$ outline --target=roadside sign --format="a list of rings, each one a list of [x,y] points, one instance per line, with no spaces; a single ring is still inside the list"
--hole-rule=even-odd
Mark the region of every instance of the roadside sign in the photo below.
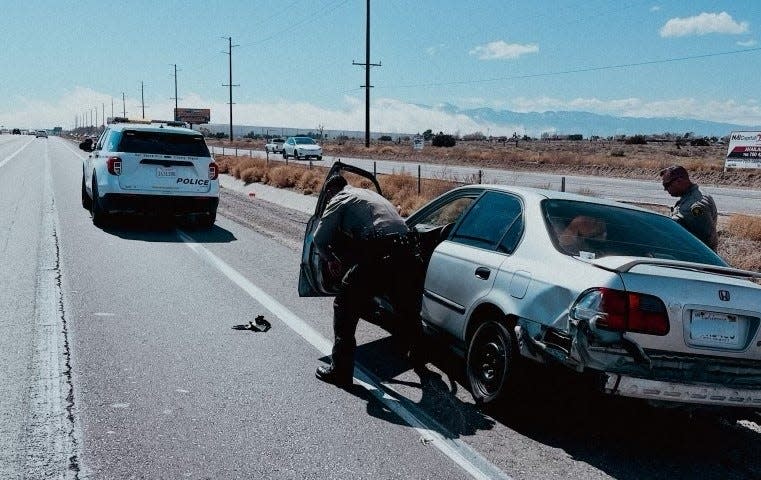
[[[208,124],[210,121],[210,109],[182,108],[175,108],[175,121],[183,121],[190,124]]]
[[[414,136],[412,140],[413,148],[416,150],[422,150],[424,146],[424,138],[421,136]]]
[[[732,168],[761,168],[761,132],[755,131],[751,132],[739,131],[731,133],[727,155],[725,161],[725,169]]]

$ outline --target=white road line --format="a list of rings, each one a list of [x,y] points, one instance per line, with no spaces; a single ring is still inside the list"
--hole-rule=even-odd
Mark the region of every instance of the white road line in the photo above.
[[[432,439],[432,444],[474,478],[483,480],[502,479],[509,480],[510,477],[482,456],[465,442],[459,439],[450,438],[438,432],[446,430],[411,403],[398,400],[405,398],[390,386],[383,383],[357,363],[354,376],[374,397],[395,413],[417,431],[423,438]],[[212,253],[185,233],[178,231],[180,237],[192,251],[227,277],[300,336],[316,348],[322,355],[331,354],[332,343],[271,296],[255,285],[221,259]],[[385,392],[393,393],[395,397]]]
[[[43,201],[35,294],[35,329],[36,345],[33,361],[36,375],[30,389],[30,412],[27,425],[26,464],[27,475],[31,478],[51,478],[66,480],[78,478],[79,468],[78,440],[73,418],[73,406],[68,399],[74,397],[68,375],[68,355],[60,277],[59,246],[57,236],[60,229],[52,182],[51,164],[46,144],[44,156]]]
[[[0,168],[2,167],[9,161],[22,151],[30,144],[33,142],[29,141],[24,145],[12,154],[1,161],[0,162]]]

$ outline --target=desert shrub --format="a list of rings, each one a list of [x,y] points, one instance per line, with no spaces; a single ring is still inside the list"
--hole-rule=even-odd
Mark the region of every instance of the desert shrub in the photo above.
[[[735,214],[730,217],[727,225],[727,229],[730,234],[737,237],[755,241],[761,241],[761,217],[739,214]]]
[[[272,168],[267,172],[264,181],[268,184],[280,188],[290,188],[295,186],[300,176],[302,171],[299,167],[295,167],[287,165],[279,165]]]
[[[238,160],[231,164],[230,173],[237,178],[241,178],[242,172],[248,169],[255,167],[263,167],[265,163],[261,160],[255,159],[242,157],[238,157]]]
[[[614,150],[610,152],[610,156],[615,157],[623,157],[625,156],[625,152],[622,150]]]
[[[310,194],[319,191],[321,188],[325,174],[316,170],[308,169],[303,171],[296,183],[296,188],[303,191],[306,194]]]
[[[392,141],[392,137],[388,135],[383,135],[378,138],[379,141]]]
[[[247,184],[258,182],[262,181],[267,172],[267,167],[264,165],[255,165],[241,171],[239,178]]]
[[[625,139],[624,143],[626,144],[633,145],[643,145],[648,143],[644,135],[635,135]]]
[[[441,133],[434,136],[432,140],[432,146],[437,147],[444,147],[448,148],[456,146],[456,139],[451,135]]]
[[[699,139],[694,139],[690,141],[690,145],[693,146],[710,146],[710,143],[708,139],[704,138],[697,138]]]

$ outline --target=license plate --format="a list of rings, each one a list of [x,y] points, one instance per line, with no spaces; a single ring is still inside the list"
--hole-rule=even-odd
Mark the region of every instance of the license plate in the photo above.
[[[701,310],[694,310],[691,317],[690,334],[690,343],[694,345],[707,346],[730,348],[740,348],[745,342],[744,334],[745,330],[743,321],[735,315]]]
[[[177,173],[175,169],[171,167],[168,168],[158,167],[156,171],[156,176],[159,177],[176,177]]]

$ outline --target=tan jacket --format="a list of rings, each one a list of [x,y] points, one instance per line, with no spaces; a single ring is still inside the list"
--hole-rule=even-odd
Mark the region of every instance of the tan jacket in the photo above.
[[[679,223],[713,250],[716,251],[718,245],[717,222],[718,215],[716,206],[713,198],[709,195],[704,194],[699,190],[698,186],[693,184],[687,192],[680,198],[672,209],[672,213],[671,217]]]
[[[354,187],[347,185],[329,201],[314,234],[313,243],[320,255],[326,258],[330,258],[331,252],[341,259],[361,258],[362,252],[356,250],[363,240],[369,240],[393,234],[404,234],[408,232],[406,224],[393,205],[386,199],[372,190]]]

